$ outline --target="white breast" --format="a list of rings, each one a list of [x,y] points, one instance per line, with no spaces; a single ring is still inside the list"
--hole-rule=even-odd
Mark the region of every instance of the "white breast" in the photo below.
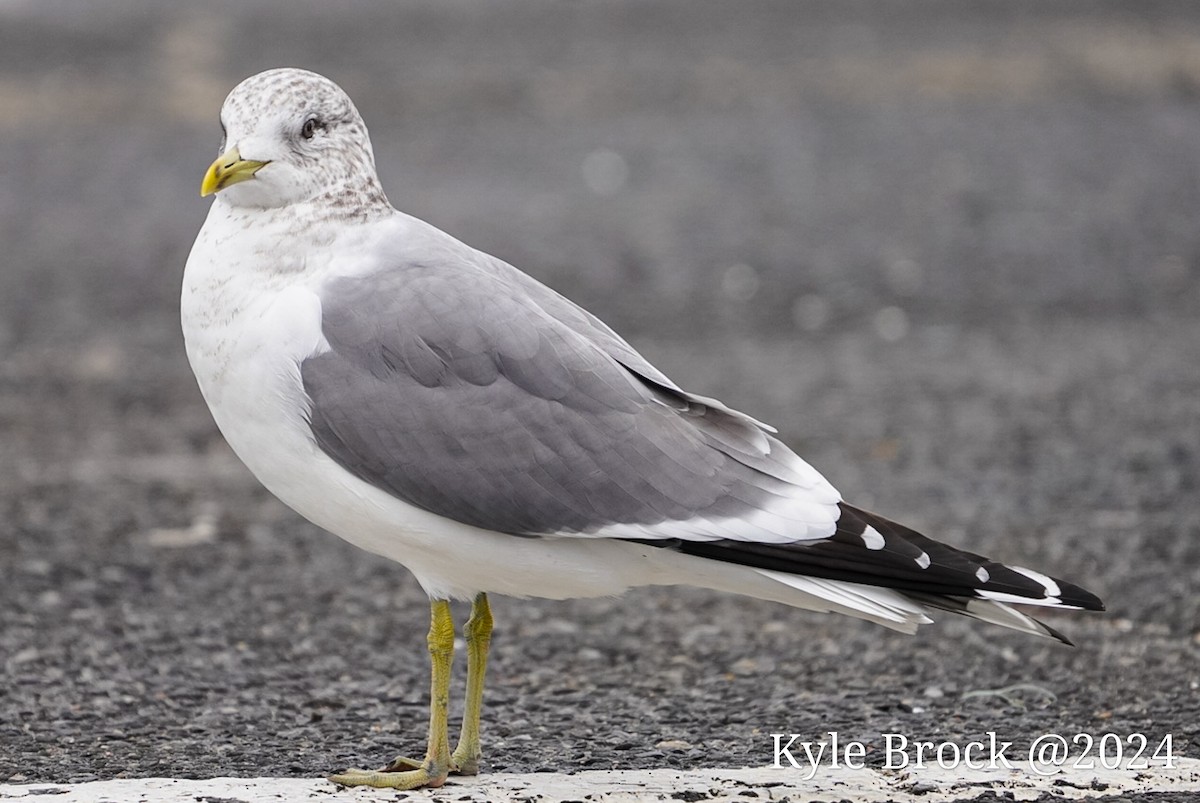
[[[299,373],[300,362],[324,348],[319,299],[305,271],[282,269],[269,252],[255,247],[263,234],[253,227],[233,226],[215,205],[194,246],[185,271],[181,307],[182,325],[188,357],[202,392],[221,431],[235,452],[271,491],[288,502],[296,479],[289,468],[302,464],[314,446],[306,442],[305,405]]]

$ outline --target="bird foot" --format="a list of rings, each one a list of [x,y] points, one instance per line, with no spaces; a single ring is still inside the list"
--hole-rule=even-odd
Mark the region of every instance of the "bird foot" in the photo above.
[[[378,771],[387,773],[418,770],[422,768],[425,762],[415,759],[404,756],[397,756],[388,764]]]
[[[449,774],[468,775],[477,775],[479,771],[479,754],[470,755],[467,750],[456,750],[451,757],[449,769]],[[425,765],[423,761],[404,756],[397,756],[387,765],[377,771],[383,773],[390,773],[419,770]]]
[[[377,788],[388,788],[400,790],[409,790],[428,787],[435,788],[443,785],[449,772],[449,767],[444,767],[439,770],[432,767],[426,762],[418,762],[412,759],[398,757],[381,770],[368,770],[352,768],[327,778],[332,782],[342,786],[365,786]]]
[[[471,752],[459,749],[456,749],[451,757],[451,772],[455,774],[471,776],[479,774],[479,760],[480,756],[478,751]]]

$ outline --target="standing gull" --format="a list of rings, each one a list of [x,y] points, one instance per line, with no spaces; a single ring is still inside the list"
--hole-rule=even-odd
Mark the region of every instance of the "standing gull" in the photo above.
[[[487,593],[560,599],[612,595],[638,585],[689,585],[746,595],[810,610],[843,613],[912,634],[934,611],[948,611],[1066,642],[1066,638],[1008,603],[1102,610],[1099,598],[1067,582],[950,547],[845,502],[826,479],[773,436],[776,430],[719,402],[681,389],[596,317],[513,267],[391,207],[378,181],[367,130],[350,98],[327,78],[298,69],[276,69],[247,78],[230,93],[222,108],[223,151],[202,179],[201,195],[218,194],[187,261],[182,294],[182,321],[188,357],[215,420],[235,452],[270,491],[309,520],[360,547],[404,564],[431,598],[431,708],[427,752],[422,760],[398,758],[379,771],[350,769],[331,778],[339,784],[407,788],[441,785],[449,773],[475,774],[481,757],[479,722],[492,619]],[[464,632],[467,649],[467,693],[460,740],[449,747],[447,705],[454,630],[449,601],[473,601]]]

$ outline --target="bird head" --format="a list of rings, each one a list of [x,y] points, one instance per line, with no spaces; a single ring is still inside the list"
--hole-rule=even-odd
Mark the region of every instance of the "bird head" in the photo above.
[[[230,92],[221,109],[223,139],[219,155],[206,172],[201,185],[201,196],[220,193],[220,199],[236,207],[278,208],[320,198],[337,205],[337,201],[385,200],[379,184],[370,141],[364,122],[347,94],[331,80],[309,71],[281,67],[246,78]]]

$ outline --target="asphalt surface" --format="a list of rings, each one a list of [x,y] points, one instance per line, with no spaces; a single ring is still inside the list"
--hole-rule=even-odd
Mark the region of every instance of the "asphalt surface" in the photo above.
[[[618,599],[557,603],[500,599],[485,722],[486,771],[760,766],[771,761],[771,732],[967,741],[992,731],[1023,746],[1042,733],[1173,736],[1176,754],[1200,756],[1200,194],[1200,5],[1180,2],[693,3],[365,2],[347,9],[314,3],[106,4],[4,0],[0,15],[0,781],[62,781],[145,776],[312,775],[421,751],[426,703],[425,598],[407,573],[309,526],[262,491],[223,444],[190,377],[177,327],[177,293],[184,260],[207,207],[195,190],[220,141],[216,113],[226,91],[247,74],[286,63],[325,72],[350,91],[371,128],[384,183],[394,203],[549,282],[614,325],[678,382],[769,421],[851,500],[950,542],[1077,581],[1107,600],[1108,614],[1046,617],[1079,645],[1075,650],[966,622],[943,621],[910,638],[859,622],[686,589],[636,591]],[[967,692],[1033,685],[1004,698]]]

